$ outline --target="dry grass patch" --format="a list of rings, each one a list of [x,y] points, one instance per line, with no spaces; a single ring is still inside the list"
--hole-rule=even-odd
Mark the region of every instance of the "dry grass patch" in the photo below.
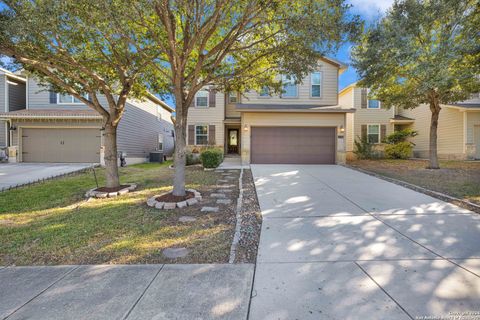
[[[441,169],[434,170],[430,169],[426,169],[428,162],[424,160],[358,160],[349,162],[349,165],[382,175],[403,181],[435,191],[439,192],[475,203],[480,204],[480,161],[440,161],[440,165]]]

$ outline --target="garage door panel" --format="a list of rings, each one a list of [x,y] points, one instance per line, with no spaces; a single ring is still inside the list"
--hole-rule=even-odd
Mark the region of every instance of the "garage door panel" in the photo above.
[[[335,164],[335,142],[336,128],[326,127],[252,127],[251,146],[251,162],[259,164]]]
[[[67,163],[84,162],[98,163],[100,159],[100,130],[91,128],[22,128],[22,162],[63,162]]]

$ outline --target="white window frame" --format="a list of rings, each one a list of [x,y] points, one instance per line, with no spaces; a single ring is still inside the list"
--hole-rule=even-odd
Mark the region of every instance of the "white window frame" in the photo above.
[[[298,92],[299,88],[298,87],[298,83],[296,83],[297,78],[296,80],[295,76],[291,75],[283,75],[281,76],[282,86],[282,92],[283,90],[285,81],[290,81],[290,84],[293,80],[293,84],[295,87],[295,96],[285,96],[283,92],[282,93],[280,97],[283,99],[294,99],[298,98]],[[286,80],[287,77],[290,77],[290,80]]]
[[[157,149],[158,151],[162,151],[163,153],[164,149],[164,135],[161,133],[158,134]],[[161,144],[161,149],[160,147]]]
[[[209,143],[208,139],[209,141],[208,132],[209,128],[208,124],[196,124],[194,129],[196,130],[194,131],[195,137],[195,145],[208,145]],[[197,137],[198,137],[197,132],[197,127],[206,127],[206,134],[202,134],[199,136],[206,136],[206,144],[198,144]]]
[[[238,94],[235,92],[229,92],[228,95],[228,102],[229,104],[233,104],[238,103]],[[233,103],[231,100],[231,98],[234,98],[235,100]]]
[[[314,71],[316,72],[312,72],[310,76],[310,98],[318,99],[322,98],[323,79],[323,73],[320,71]],[[313,84],[313,74],[317,74],[317,72],[320,76],[320,83],[318,84]],[[317,97],[318,96],[313,96],[313,89],[312,89],[314,85],[320,87],[319,91],[320,95]]]
[[[378,142],[372,142],[373,144],[377,144],[381,143],[381,125],[379,124],[367,124],[367,141],[369,141],[370,143],[369,136],[370,134],[374,134],[375,133],[370,133],[370,127],[373,126],[377,126],[378,128]]]
[[[370,93],[370,92],[369,88],[367,91],[367,109],[376,110],[382,109],[381,108],[381,102],[377,99],[371,99],[368,97]],[[375,100],[378,101],[378,107],[370,107],[370,102],[371,100]]]
[[[57,104],[66,105],[79,105],[84,104],[84,103],[80,101],[78,102],[74,102],[76,98],[73,95],[69,94],[70,97],[72,102],[60,102],[60,96],[64,94],[57,93],[57,98],[56,96],[57,102]],[[86,100],[87,98],[88,100],[89,96],[87,93],[85,96]]]
[[[204,109],[209,108],[209,102],[210,104],[209,98],[209,94],[208,90],[204,89],[202,89],[197,92],[195,96],[195,108],[197,108]],[[206,94],[207,101],[206,106],[199,106],[197,103],[198,94],[201,92],[205,92]]]

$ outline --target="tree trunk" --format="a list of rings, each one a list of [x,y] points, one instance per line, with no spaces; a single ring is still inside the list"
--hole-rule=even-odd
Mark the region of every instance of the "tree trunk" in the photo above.
[[[430,133],[429,150],[429,164],[428,169],[440,169],[439,165],[437,151],[437,137],[438,121],[441,108],[439,102],[437,98],[432,98],[430,105],[430,109],[432,114],[431,117]]]
[[[186,121],[180,117],[176,119],[175,128],[175,143],[174,166],[175,170],[174,172],[173,191],[173,195],[178,196],[185,196],[185,177],[186,155]]]
[[[104,135],[104,159],[106,171],[106,187],[112,188],[120,186],[119,177],[118,167],[117,152],[117,127],[107,122],[105,126]]]

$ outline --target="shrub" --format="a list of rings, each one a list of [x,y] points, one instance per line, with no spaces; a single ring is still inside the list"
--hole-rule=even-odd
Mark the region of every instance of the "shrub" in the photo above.
[[[386,144],[384,152],[385,152],[385,156],[390,159],[407,159],[411,157],[413,149],[412,143],[405,141],[401,142],[400,142],[393,144]]]
[[[375,153],[373,149],[373,145],[371,142],[370,143],[366,137],[364,137],[359,140],[355,140],[354,142],[355,146],[354,154],[356,155],[358,159],[371,159],[375,157]]]
[[[215,148],[211,148],[213,149],[208,149],[203,151],[200,156],[201,160],[202,163],[204,168],[215,168],[219,166],[222,163],[223,159],[223,152],[221,149]]]
[[[187,166],[191,165],[200,164],[201,162],[200,158],[198,154],[188,153],[186,155],[186,164]]]
[[[403,129],[405,130],[396,131],[389,135],[385,138],[384,142],[388,144],[395,144],[400,142],[404,142],[410,137],[414,137],[418,135],[418,132],[411,129]]]

